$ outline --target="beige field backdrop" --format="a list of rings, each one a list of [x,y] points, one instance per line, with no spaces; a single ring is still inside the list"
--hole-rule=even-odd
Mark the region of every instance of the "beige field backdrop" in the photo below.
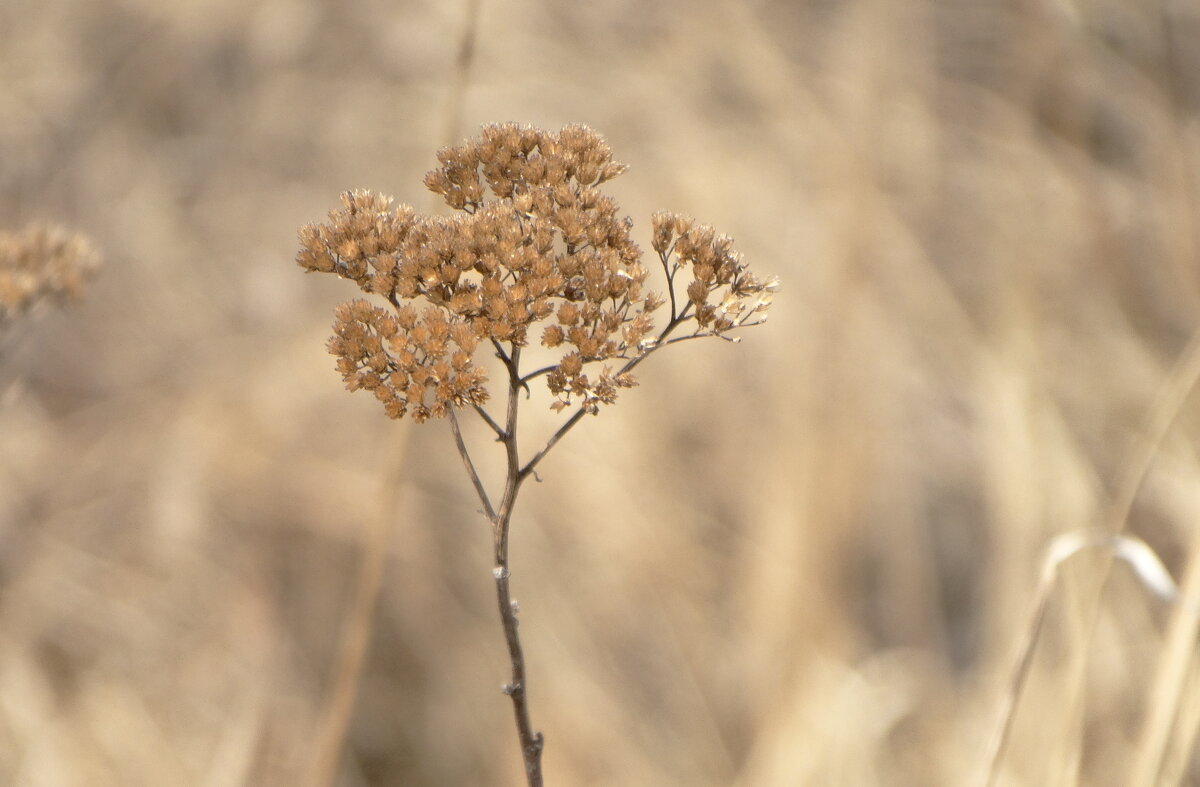
[[[610,185],[646,249],[653,210],[685,212],[731,235],[755,271],[784,280],[768,325],[745,332],[743,343],[685,342],[638,369],[642,385],[571,433],[523,490],[511,551],[536,725],[545,732],[549,785],[980,785],[1001,718],[1011,723],[996,782],[1014,785],[1129,785],[1134,768],[1162,760],[1162,783],[1200,784],[1191,750],[1200,711],[1193,678],[1200,486],[1193,335],[1200,326],[1200,11],[1194,3],[1142,0],[633,2],[481,1],[468,71],[456,67],[471,3],[364,0],[6,0],[0,4],[0,228],[53,219],[89,235],[106,262],[79,305],[41,311],[4,334],[0,362],[0,784],[25,787],[306,785],[346,699],[336,691],[357,589],[387,526],[381,594],[336,776],[337,786],[523,784],[490,569],[490,538],[444,422],[390,422],[368,395],[346,393],[324,348],[335,304],[357,293],[346,281],[303,275],[294,262],[298,226],[322,219],[346,188],[372,188],[429,211],[436,201],[420,184],[437,148],[497,121],[594,126],[632,169]],[[1066,552],[1051,587],[1042,570],[1057,535],[1118,526],[1148,549],[1134,571],[1103,548]],[[1146,586],[1153,559],[1157,554],[1187,603]],[[1021,643],[1032,638],[1026,682],[1012,690]],[[1126,519],[1121,496],[1147,467]]]

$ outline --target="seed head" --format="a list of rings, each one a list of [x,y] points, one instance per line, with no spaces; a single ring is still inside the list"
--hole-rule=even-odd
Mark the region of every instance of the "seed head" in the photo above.
[[[307,271],[334,273],[356,282],[364,292],[387,299],[390,310],[359,300],[339,307],[329,348],[350,390],[371,389],[393,418],[411,412],[415,420],[444,416],[450,407],[477,405],[487,400],[486,375],[471,359],[479,343],[513,349],[527,345],[533,335],[542,346],[562,353],[545,378],[558,410],[577,402],[589,414],[616,400],[618,390],[637,384],[632,375],[611,370],[614,359],[630,364],[659,345],[651,313],[667,300],[645,286],[648,273],[632,235],[632,222],[598,186],[626,171],[600,135],[583,125],[570,125],[556,133],[509,123],[485,126],[478,138],[437,152],[439,166],[425,176],[425,184],[456,212],[448,217],[421,215],[405,204],[394,208],[392,198],[365,191],[346,192],[326,223],[302,227],[297,263]],[[693,335],[716,334],[761,320],[771,289],[750,275],[727,237],[672,213],[653,215],[653,244],[674,287],[676,270],[689,267],[693,276],[684,303],[673,298],[669,330],[692,321]]]

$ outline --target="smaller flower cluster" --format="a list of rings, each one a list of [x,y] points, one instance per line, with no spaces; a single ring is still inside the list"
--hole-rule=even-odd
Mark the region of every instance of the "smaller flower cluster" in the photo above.
[[[694,223],[691,219],[668,212],[658,212],[652,216],[653,235],[652,246],[659,255],[672,286],[679,268],[690,268],[693,280],[685,287],[689,303],[682,307],[675,305],[679,314],[691,314],[697,325],[694,335],[720,335],[730,330],[763,322],[779,284],[777,279],[759,280],[744,263],[741,255],[733,250],[731,237],[717,233],[709,226]]]
[[[17,232],[0,232],[0,324],[6,324],[43,299],[67,300],[80,296],[86,279],[99,267],[99,256],[84,237],[53,226],[36,226]]]
[[[296,262],[310,272],[328,272],[355,281],[366,292],[387,293],[390,288],[388,275],[394,266],[393,258],[399,251],[414,223],[415,211],[407,205],[392,210],[392,198],[362,190],[342,194],[343,209],[331,212],[329,223],[306,225],[300,229],[301,248]]]
[[[374,394],[390,417],[399,418],[409,411],[416,422],[446,415],[448,406],[481,405],[487,400],[483,370],[473,365],[471,359],[478,340],[468,325],[449,321],[443,311],[429,306],[420,313],[408,303],[392,313],[360,298],[341,305],[336,309],[335,334],[327,344],[350,390],[366,389]]]

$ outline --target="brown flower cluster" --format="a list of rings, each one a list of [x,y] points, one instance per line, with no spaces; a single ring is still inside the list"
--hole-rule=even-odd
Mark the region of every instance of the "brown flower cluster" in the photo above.
[[[710,226],[695,224],[691,219],[667,212],[653,214],[653,247],[659,255],[674,293],[675,276],[681,268],[690,269],[693,278],[686,288],[688,303],[683,309],[683,314],[690,314],[697,325],[696,334],[720,335],[732,329],[763,322],[778,286],[778,280],[761,281],[747,268],[740,254],[733,250],[731,237],[717,234]]]
[[[449,405],[483,404],[487,397],[482,370],[472,364],[471,356],[479,340],[466,322],[451,323],[443,311],[429,306],[420,315],[411,304],[404,304],[393,314],[360,298],[337,307],[335,333],[329,343],[329,350],[338,357],[337,364],[350,390],[365,389],[372,391],[383,404],[389,417],[399,418],[411,409],[413,419],[420,423],[431,416],[443,417]]]
[[[79,296],[86,280],[99,265],[99,256],[85,238],[55,226],[34,226],[18,232],[0,232],[0,324],[6,324],[42,299],[66,300]]]
[[[440,167],[427,174],[425,184],[458,212],[448,217],[420,215],[407,205],[393,207],[391,198],[364,191],[347,192],[327,222],[301,228],[298,262],[305,270],[334,273],[391,302],[392,312],[358,301],[339,308],[330,348],[349,387],[372,390],[393,418],[411,410],[416,420],[445,415],[449,406],[480,405],[487,397],[486,374],[470,357],[479,342],[489,343],[521,384],[544,372],[559,409],[576,402],[591,414],[616,399],[618,389],[637,384],[627,369],[681,323],[695,321],[694,335],[715,334],[762,318],[773,285],[761,283],[748,273],[726,237],[667,213],[655,216],[654,246],[666,269],[673,308],[667,327],[656,335],[650,314],[667,300],[645,288],[647,273],[639,247],[631,238],[632,222],[598,186],[625,171],[600,135],[578,124],[555,133],[513,124],[485,126],[480,138],[438,152]],[[523,378],[513,363],[539,323],[537,342],[562,353],[555,365]],[[686,303],[676,304],[674,274],[684,266],[693,272]],[[419,313],[409,302],[424,301]]]

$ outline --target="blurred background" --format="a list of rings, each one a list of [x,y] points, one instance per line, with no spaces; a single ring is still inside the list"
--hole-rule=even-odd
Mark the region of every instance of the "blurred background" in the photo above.
[[[294,262],[298,226],[323,219],[345,188],[372,188],[429,211],[436,204],[420,183],[438,148],[494,121],[593,125],[632,169],[611,184],[645,249],[653,210],[685,212],[733,236],[755,271],[784,280],[768,325],[745,332],[743,343],[685,342],[640,368],[641,386],[570,434],[522,492],[511,548],[535,725],[546,733],[545,770],[551,785],[952,785],[981,783],[1001,718],[1011,728],[994,773],[998,784],[1130,784],[1157,708],[1193,691],[1190,621],[1123,567],[1094,549],[1065,559],[1052,587],[1039,572],[1056,535],[1122,523],[1122,484],[1153,454],[1125,524],[1181,581],[1192,562],[1200,502],[1200,414],[1188,400],[1190,339],[1200,321],[1197,112],[1200,107],[1200,10],[1180,0],[900,0],[492,2],[273,0],[10,0],[0,5],[0,227],[52,219],[89,235],[106,261],[81,304],[24,319],[0,343],[0,783],[16,785],[510,785],[523,784],[490,568],[490,538],[444,422],[389,422],[370,396],[346,394],[324,347],[335,304],[358,294],[350,283],[302,274]],[[1169,715],[1166,783],[1200,784],[1194,700]],[[381,564],[380,600],[355,686],[355,618]],[[1030,641],[1027,681],[1012,688],[1022,641]],[[471,25],[477,30],[469,70],[455,66]],[[500,462],[484,439],[477,449],[485,473]],[[548,429],[553,415],[533,406],[528,424]],[[341,760],[327,760],[345,728]]]

